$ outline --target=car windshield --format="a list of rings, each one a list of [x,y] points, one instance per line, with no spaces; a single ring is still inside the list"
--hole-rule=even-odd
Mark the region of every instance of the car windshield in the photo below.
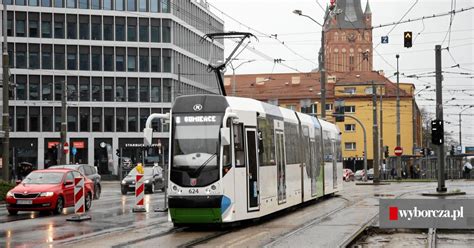
[[[153,168],[147,167],[145,167],[144,170],[144,175],[147,176],[152,176],[153,174]],[[137,173],[137,171],[135,167],[134,169],[130,171],[129,176],[135,176]]]
[[[27,184],[57,184],[61,183],[64,173],[60,172],[31,172],[22,182],[22,183]]]

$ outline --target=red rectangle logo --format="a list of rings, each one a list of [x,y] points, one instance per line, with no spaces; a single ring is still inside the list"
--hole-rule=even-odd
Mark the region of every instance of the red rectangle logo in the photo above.
[[[389,207],[389,219],[390,221],[394,221],[398,220],[398,207],[391,207],[393,206]]]

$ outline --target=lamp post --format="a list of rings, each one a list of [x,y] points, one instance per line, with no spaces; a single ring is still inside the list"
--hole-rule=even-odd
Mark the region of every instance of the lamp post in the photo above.
[[[326,80],[325,59],[325,30],[324,25],[326,22],[329,15],[329,11],[325,13],[324,20],[322,24],[317,21],[311,17],[307,15],[303,14],[301,10],[294,10],[293,13],[299,15],[299,16],[303,16],[308,18],[318,25],[322,27],[321,36],[321,48],[319,52],[319,69],[320,73],[321,91],[321,115],[322,119],[326,119]]]
[[[397,63],[397,73],[396,71],[397,78],[396,101],[396,141],[397,147],[401,147],[401,143],[400,124],[400,97],[399,76],[399,57],[400,57],[397,53],[396,57]],[[401,173],[401,156],[397,156],[396,161],[397,159],[397,178],[400,179]]]
[[[232,96],[236,96],[236,83],[235,70],[242,66],[243,65],[247,63],[250,63],[256,61],[253,59],[251,60],[247,60],[239,64],[238,66],[234,67],[232,63],[230,63],[230,66],[233,71],[233,75],[232,90]]]
[[[10,87],[9,80],[9,59],[7,39],[7,4],[5,0],[3,2],[3,13],[2,11],[3,19],[3,39],[4,37],[3,46],[3,52],[2,57],[3,61],[3,93],[3,113],[2,124],[4,135],[3,139],[3,143],[2,166],[3,164],[2,173],[4,181],[9,181],[9,174],[10,176],[9,167],[9,153],[10,149],[9,136],[9,128],[10,130],[9,121],[9,91]]]
[[[461,115],[463,111],[464,113],[464,111],[474,107],[474,105],[472,105],[464,109],[459,112],[459,145],[461,148],[461,153],[462,151],[462,137],[461,133],[462,135],[461,124]]]

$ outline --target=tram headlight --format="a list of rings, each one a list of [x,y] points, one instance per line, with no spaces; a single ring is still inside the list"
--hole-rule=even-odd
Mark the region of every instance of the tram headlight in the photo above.
[[[216,186],[214,185],[212,185],[211,188],[211,190],[216,190]]]
[[[177,191],[177,186],[175,185],[172,187],[173,191]]]
[[[126,181],[124,180],[122,180],[121,184],[126,184]]]

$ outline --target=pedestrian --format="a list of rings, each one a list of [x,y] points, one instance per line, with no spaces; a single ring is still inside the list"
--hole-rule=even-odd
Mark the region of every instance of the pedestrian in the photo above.
[[[382,179],[384,180],[388,179],[386,177],[386,165],[385,161],[382,161]]]
[[[470,175],[472,168],[472,166],[470,162],[466,160],[466,161],[463,167],[463,171],[465,175],[465,179],[470,179]]]
[[[396,171],[394,167],[391,168],[391,173],[392,179],[395,179],[396,175]]]

